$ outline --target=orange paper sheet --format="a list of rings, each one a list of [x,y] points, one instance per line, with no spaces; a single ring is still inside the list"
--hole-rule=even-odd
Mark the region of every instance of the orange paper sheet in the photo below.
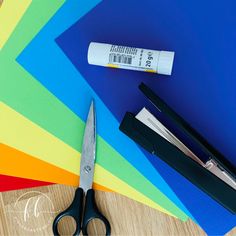
[[[79,176],[67,171],[47,163],[31,156],[25,153],[3,144],[0,144],[0,155],[5,158],[0,158],[1,174],[20,177],[24,178],[26,175],[28,179],[41,180],[46,180],[52,183],[57,183],[74,186],[79,186]],[[105,191],[112,191],[107,188],[95,183],[94,184],[94,189]]]

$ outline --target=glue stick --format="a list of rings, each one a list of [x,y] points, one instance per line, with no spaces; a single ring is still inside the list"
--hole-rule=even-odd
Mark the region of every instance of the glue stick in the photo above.
[[[122,46],[95,42],[91,42],[88,49],[88,63],[90,64],[115,68],[120,68],[125,69],[142,71],[156,73],[166,75],[171,75],[174,57],[174,52],[168,51],[162,51],[147,49],[131,47]]]

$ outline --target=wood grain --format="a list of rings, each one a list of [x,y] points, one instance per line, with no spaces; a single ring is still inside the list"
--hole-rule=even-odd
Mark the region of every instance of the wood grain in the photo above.
[[[58,212],[66,208],[72,200],[74,193],[74,188],[61,185],[52,185],[52,186],[5,192],[0,194],[0,235],[25,235],[52,235],[51,225],[54,218]],[[197,236],[206,235],[203,230],[190,220],[183,222],[179,220],[120,195],[115,193],[108,193],[97,191],[96,196],[98,207],[109,220],[112,228],[112,235],[154,235]],[[69,220],[67,224],[63,224],[59,229],[63,235],[68,235],[75,226]],[[90,230],[98,236],[98,232],[102,232],[100,224],[91,224]],[[230,236],[236,235],[236,228],[227,235]],[[28,216],[24,221],[24,211],[27,207]],[[35,213],[35,205],[37,205]]]

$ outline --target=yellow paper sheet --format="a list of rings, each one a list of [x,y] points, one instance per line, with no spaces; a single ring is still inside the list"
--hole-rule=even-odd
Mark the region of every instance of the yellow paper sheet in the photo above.
[[[26,153],[48,163],[49,163],[77,175],[80,168],[80,153],[51,134],[41,128],[15,111],[11,108],[3,103],[0,103],[0,142]],[[94,182],[121,194],[128,197],[133,196],[135,200],[173,216],[174,215],[167,211],[157,204],[116,177],[99,165],[95,164]]]
[[[4,45],[13,31],[19,21],[31,2],[31,0],[4,0],[1,5],[0,8],[0,50]]]

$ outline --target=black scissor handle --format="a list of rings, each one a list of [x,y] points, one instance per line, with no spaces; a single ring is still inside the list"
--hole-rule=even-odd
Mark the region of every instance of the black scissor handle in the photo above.
[[[87,191],[85,203],[83,220],[82,227],[82,231],[83,235],[88,235],[87,229],[88,225],[91,220],[97,219],[101,220],[104,224],[106,229],[106,234],[104,235],[109,236],[111,233],[111,229],[109,221],[107,220],[105,216],[100,213],[96,204],[95,197],[95,193],[93,189],[90,189]]]
[[[83,202],[84,192],[82,188],[77,188],[75,192],[75,195],[73,200],[71,204],[67,209],[62,212],[58,214],[54,220],[53,225],[53,231],[54,235],[59,236],[58,228],[58,224],[61,219],[66,216],[70,216],[71,217],[75,220],[76,224],[76,229],[73,235],[79,235],[79,234],[81,230],[81,226],[83,207]]]

